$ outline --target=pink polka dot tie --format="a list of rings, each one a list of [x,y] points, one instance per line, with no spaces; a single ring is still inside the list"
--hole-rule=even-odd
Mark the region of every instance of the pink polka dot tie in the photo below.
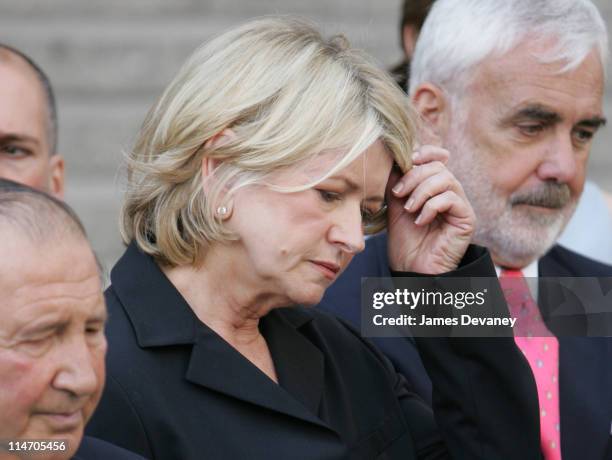
[[[532,296],[525,278],[520,270],[501,270],[500,281],[512,317],[517,319],[514,329],[515,342],[521,350],[529,363],[535,378],[537,386],[540,411],[541,439],[542,452],[546,460],[561,460],[560,440],[559,392],[558,387],[558,340],[550,333],[542,319],[537,305]]]

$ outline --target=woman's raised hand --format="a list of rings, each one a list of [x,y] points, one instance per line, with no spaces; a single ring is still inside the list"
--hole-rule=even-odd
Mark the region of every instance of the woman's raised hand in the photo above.
[[[444,273],[455,269],[465,253],[472,237],[475,223],[475,215],[461,185],[446,166],[450,153],[442,148],[430,145],[424,145],[417,150],[413,157],[413,167],[403,175],[395,167],[391,172],[387,189],[388,223],[388,250],[391,269],[397,271],[406,271],[430,274]]]

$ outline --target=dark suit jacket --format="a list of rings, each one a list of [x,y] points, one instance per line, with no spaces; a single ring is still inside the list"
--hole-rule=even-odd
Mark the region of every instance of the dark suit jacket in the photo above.
[[[84,436],[78,450],[72,458],[74,460],[145,460],[144,458],[134,453],[111,444],[105,441],[87,436]]]
[[[562,454],[564,460],[612,459],[612,441],[610,435],[612,420],[612,338],[559,337],[559,375]],[[360,328],[360,278],[365,277],[383,277],[390,276],[388,265],[386,233],[368,240],[365,251],[356,256],[346,271],[328,290],[319,307],[335,314]],[[397,370],[406,376],[413,390],[427,401],[431,401],[432,387],[413,338],[375,338],[374,342],[393,363]],[[556,245],[551,251],[539,260],[539,272],[542,277],[561,276],[579,277],[589,276],[612,277],[612,267],[591,260]],[[539,307],[547,304],[540,289]]]
[[[443,458],[501,460],[539,458],[539,436],[536,391],[530,371],[511,338],[488,344],[478,341],[421,341],[422,351],[441,399],[436,409],[437,425],[430,407],[406,388],[405,380],[395,372],[386,358],[352,329],[330,315],[301,307],[276,309],[260,320],[260,329],[269,346],[280,382],[276,384],[198,319],[188,305],[150,257],[143,254],[132,244],[111,273],[112,286],[105,292],[110,315],[108,326],[107,384],[100,404],[88,426],[88,433],[155,459],[388,459]],[[466,258],[465,274],[493,269],[487,253],[474,248]],[[450,364],[441,369],[442,360]]]

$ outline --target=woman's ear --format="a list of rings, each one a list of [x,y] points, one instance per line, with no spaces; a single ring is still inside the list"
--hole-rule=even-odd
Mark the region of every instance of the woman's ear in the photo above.
[[[412,94],[412,101],[414,106],[425,122],[425,133],[421,133],[423,137],[434,137],[439,141],[445,139],[449,127],[450,119],[450,107],[445,94],[441,88],[431,83],[426,82],[418,86]]]
[[[229,128],[226,128],[221,131],[203,143],[203,148],[206,149],[216,148],[235,140],[237,136],[233,130]],[[206,156],[202,156],[202,175],[203,179],[210,177],[215,169],[221,164],[222,160],[217,159]]]
[[[213,175],[214,170],[222,163],[222,160],[217,159],[206,156],[205,155],[202,159],[201,172],[202,170],[202,178],[204,182],[204,186],[206,187],[205,183],[211,179]]]
[[[213,136],[204,143],[204,148],[210,148],[219,147],[227,143],[236,139],[237,137],[236,133],[230,128],[225,128]]]
[[[213,178],[214,171],[222,164],[223,160],[204,155],[202,158],[201,170],[202,174],[202,185],[205,192],[209,191],[211,182]],[[232,129],[226,128],[208,140],[204,144],[204,149],[219,147],[235,139],[236,135]],[[223,196],[219,203],[215,203],[215,216],[221,220],[226,220],[231,216],[233,208],[233,201],[229,195],[222,193]]]

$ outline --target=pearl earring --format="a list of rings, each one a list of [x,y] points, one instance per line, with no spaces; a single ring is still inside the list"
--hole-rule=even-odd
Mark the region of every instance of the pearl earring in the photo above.
[[[221,216],[225,216],[228,212],[228,210],[226,206],[219,206],[217,209],[217,214]]]

